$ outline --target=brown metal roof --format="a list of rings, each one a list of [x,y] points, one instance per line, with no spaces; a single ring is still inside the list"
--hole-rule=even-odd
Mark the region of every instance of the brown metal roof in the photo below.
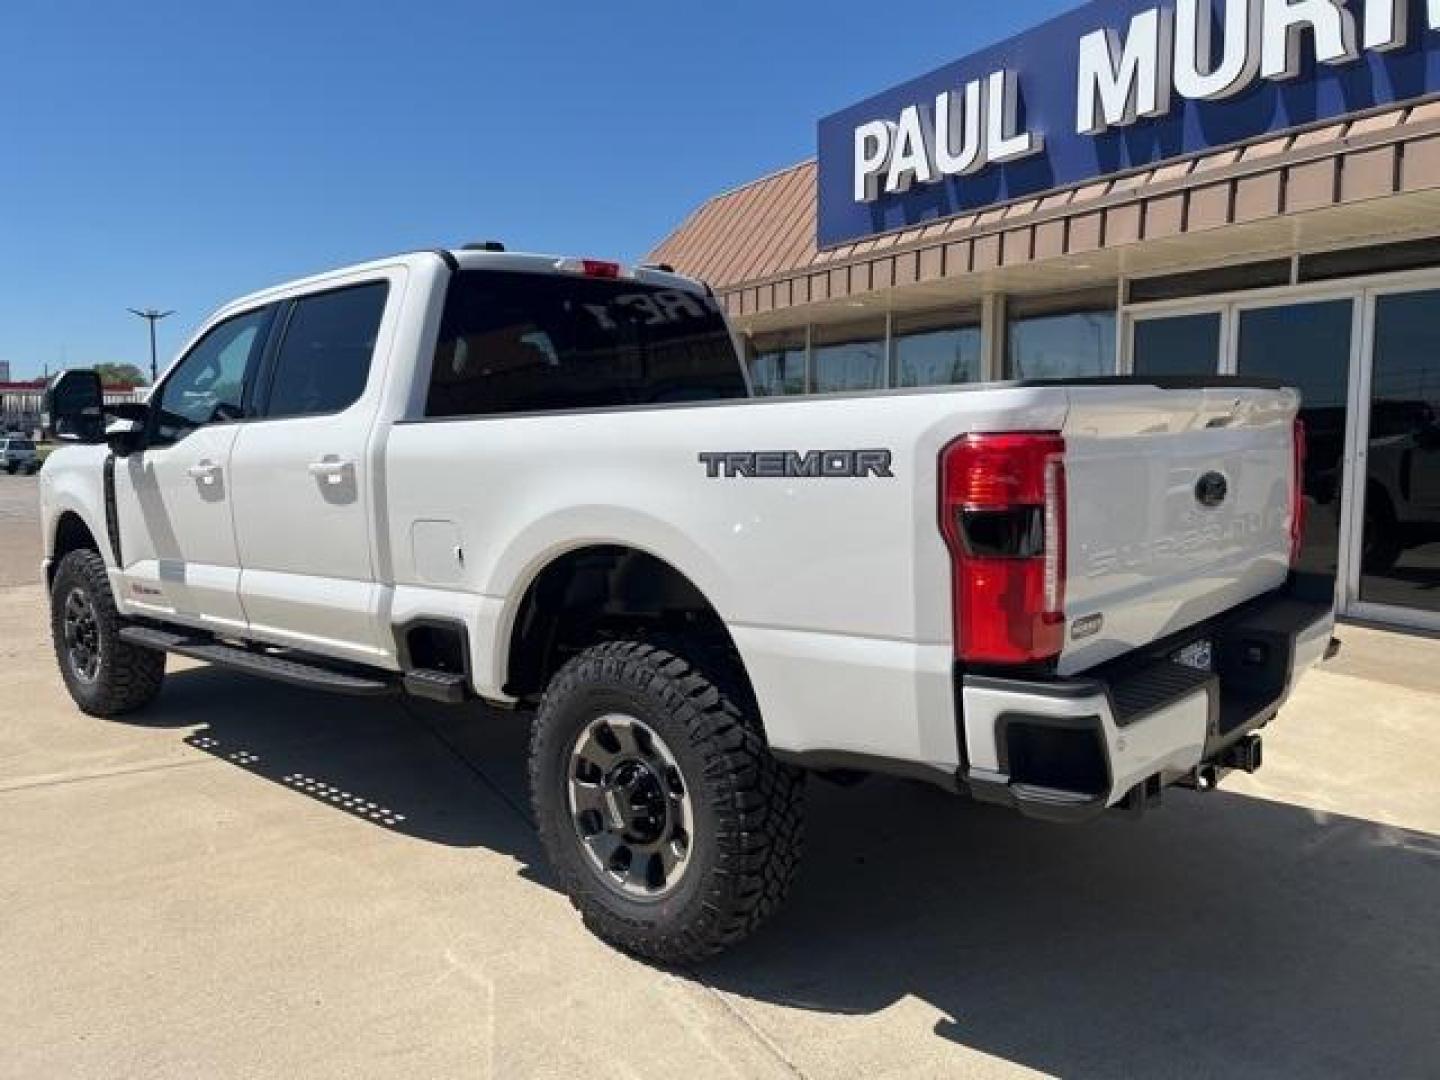
[[[1279,136],[984,210],[877,236],[823,251],[816,249],[816,162],[810,160],[710,199],[649,255],[711,283],[733,314],[749,314],[939,278],[949,278],[1171,238],[1440,186],[1440,99]]]
[[[809,266],[815,260],[815,163],[813,159],[719,195],[704,204],[649,255],[650,261],[667,263],[701,278],[719,290],[748,281],[789,273]]]

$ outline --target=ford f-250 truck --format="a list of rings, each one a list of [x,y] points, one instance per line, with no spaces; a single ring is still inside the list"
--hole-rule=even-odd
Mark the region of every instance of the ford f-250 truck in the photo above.
[[[400,694],[535,709],[528,778],[547,857],[589,926],[619,947],[662,962],[693,962],[745,937],[780,903],[798,863],[805,775],[904,774],[1041,819],[1078,822],[1113,807],[1141,811],[1172,783],[1207,789],[1227,770],[1260,765],[1260,730],[1331,643],[1331,610],[1295,599],[1290,588],[1303,511],[1296,392],[1235,379],[997,384],[797,399],[753,399],[733,337],[709,289],[663,268],[508,253],[493,246],[394,257],[256,293],[215,314],[142,403],[104,408],[91,373],[67,372],[50,393],[50,426],[76,443],[52,455],[41,474],[54,644],[65,683],[81,710],[107,718],[145,706],[160,692],[168,652],[341,694]]]

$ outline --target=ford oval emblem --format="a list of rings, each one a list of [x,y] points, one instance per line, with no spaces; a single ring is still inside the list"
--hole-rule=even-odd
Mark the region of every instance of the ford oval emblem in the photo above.
[[[1228,495],[1228,482],[1222,474],[1211,471],[1201,476],[1195,485],[1195,497],[1202,506],[1209,508],[1214,508],[1220,506]]]

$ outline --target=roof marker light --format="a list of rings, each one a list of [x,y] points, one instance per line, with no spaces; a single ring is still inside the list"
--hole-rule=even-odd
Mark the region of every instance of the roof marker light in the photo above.
[[[555,268],[561,272],[579,273],[589,277],[603,279],[618,279],[629,275],[620,263],[586,258],[566,258],[556,261]]]

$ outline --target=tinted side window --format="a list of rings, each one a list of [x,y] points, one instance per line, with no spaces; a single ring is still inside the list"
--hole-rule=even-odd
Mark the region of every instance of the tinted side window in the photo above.
[[[732,337],[713,299],[687,291],[622,280],[599,279],[570,275],[471,269],[456,274],[450,283],[429,389],[426,415],[442,417],[686,402],[748,396],[745,378]]]
[[[270,307],[238,316],[216,326],[200,340],[180,362],[157,391],[153,401],[155,419],[150,441],[153,445],[165,445],[175,442],[196,428],[212,423],[235,420],[242,416],[245,386],[252,374],[273,312]]]
[[[271,418],[336,413],[356,402],[365,388],[388,293],[388,283],[379,282],[301,298],[294,306],[275,360],[266,413]]]

